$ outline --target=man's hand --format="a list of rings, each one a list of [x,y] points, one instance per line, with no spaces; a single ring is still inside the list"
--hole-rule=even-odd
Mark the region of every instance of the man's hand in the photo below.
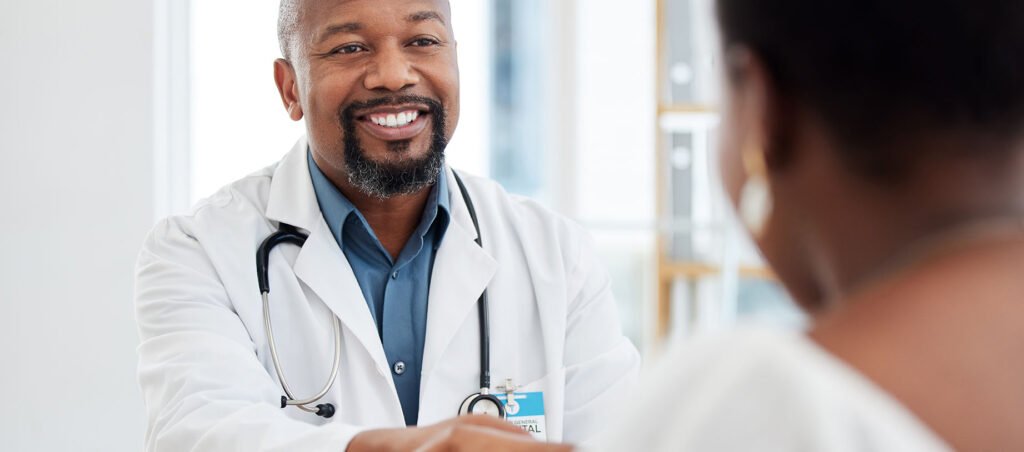
[[[398,452],[416,451],[421,452],[446,452],[486,450],[492,452],[508,451],[566,452],[572,450],[570,446],[541,443],[534,440],[519,427],[490,416],[480,415],[472,415],[460,417],[429,426],[392,429],[371,430],[358,434],[349,444],[347,452],[379,451]]]

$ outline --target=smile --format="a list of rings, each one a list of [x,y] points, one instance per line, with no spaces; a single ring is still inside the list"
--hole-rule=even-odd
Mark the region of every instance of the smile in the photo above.
[[[372,136],[383,141],[402,141],[411,139],[422,133],[426,128],[428,121],[429,113],[411,107],[403,107],[396,109],[379,109],[362,115],[357,119],[360,126]]]

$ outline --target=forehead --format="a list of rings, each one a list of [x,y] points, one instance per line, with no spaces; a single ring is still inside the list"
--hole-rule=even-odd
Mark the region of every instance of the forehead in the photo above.
[[[414,18],[424,19],[423,15],[434,15],[450,29],[451,24],[449,0],[305,0],[300,3],[300,8],[305,9],[298,14],[300,19],[299,28],[307,35],[315,35],[328,27],[350,24],[357,24],[365,28],[379,28],[393,26],[401,27]]]

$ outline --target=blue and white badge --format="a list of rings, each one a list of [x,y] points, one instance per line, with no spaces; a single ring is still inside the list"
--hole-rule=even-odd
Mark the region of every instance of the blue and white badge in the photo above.
[[[522,428],[532,435],[534,439],[541,441],[547,441],[547,429],[545,419],[543,392],[513,392],[504,394],[499,393],[494,395],[503,403],[507,417],[507,421]]]

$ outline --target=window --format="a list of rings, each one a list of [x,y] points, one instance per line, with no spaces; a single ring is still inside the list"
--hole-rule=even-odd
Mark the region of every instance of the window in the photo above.
[[[493,57],[492,176],[511,191],[529,195],[583,224],[591,233],[613,280],[612,289],[620,306],[620,316],[626,334],[638,345],[646,344],[655,269],[653,156],[654,140],[654,63],[653,4],[641,2],[624,9],[619,2],[520,0],[493,0]],[[616,30],[615,39],[607,39],[607,30]]]

